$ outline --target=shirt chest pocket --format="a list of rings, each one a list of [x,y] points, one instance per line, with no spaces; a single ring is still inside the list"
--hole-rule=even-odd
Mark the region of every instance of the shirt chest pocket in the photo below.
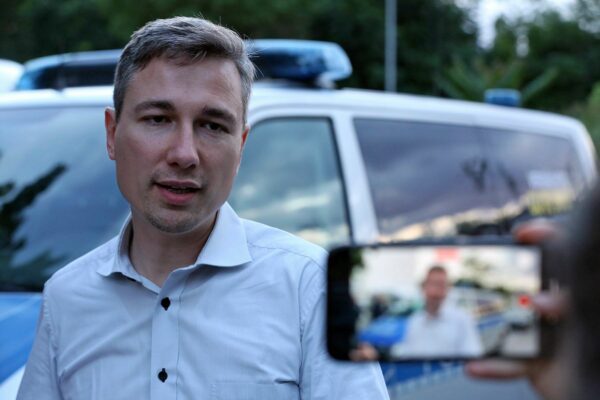
[[[211,400],[299,400],[299,389],[297,385],[293,383],[263,383],[241,382],[217,382],[212,385],[211,396]]]

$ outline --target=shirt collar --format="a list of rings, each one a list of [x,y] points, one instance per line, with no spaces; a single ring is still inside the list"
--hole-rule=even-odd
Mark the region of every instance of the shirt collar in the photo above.
[[[197,258],[195,265],[208,265],[220,267],[230,267],[242,265],[252,260],[249,250],[245,230],[242,221],[228,203],[225,203],[219,211],[215,225],[204,247]]]
[[[248,247],[244,226],[242,221],[227,202],[220,209],[213,229],[206,243],[192,266],[207,265],[219,267],[232,267],[244,264],[252,260]],[[128,278],[139,280],[140,276],[131,264],[129,257],[129,247],[132,231],[131,215],[130,214],[122,227],[118,236],[117,252],[112,262],[101,263],[96,272],[106,277],[114,273],[120,273]]]

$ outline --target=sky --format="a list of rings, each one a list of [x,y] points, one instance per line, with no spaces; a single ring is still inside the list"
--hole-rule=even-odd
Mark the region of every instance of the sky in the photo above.
[[[539,0],[535,1],[517,0],[481,0],[476,13],[475,18],[478,23],[480,30],[480,34],[479,43],[486,48],[492,41],[494,36],[494,22],[499,16],[504,15],[510,18],[525,15],[530,15],[534,9],[538,9],[542,7],[554,8],[566,14],[569,12],[569,8],[574,2],[574,0]]]

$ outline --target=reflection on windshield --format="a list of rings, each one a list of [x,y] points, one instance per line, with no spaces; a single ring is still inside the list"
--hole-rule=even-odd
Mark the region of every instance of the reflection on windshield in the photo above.
[[[474,184],[476,189],[480,192],[486,191],[485,190],[487,166],[488,164],[486,160],[481,158],[474,158],[469,160],[466,160],[461,163],[463,172],[470,178],[471,178]]]
[[[106,155],[103,119],[103,107],[58,108],[0,110],[0,152],[0,290],[40,290],[47,279],[58,269],[115,236],[130,210],[116,186],[114,166]]]
[[[49,251],[44,251],[31,256],[29,260],[19,263],[14,263],[15,253],[27,245],[27,238],[17,237],[17,233],[24,220],[24,212],[38,197],[42,193],[52,185],[54,181],[62,175],[67,169],[64,164],[58,164],[47,173],[28,185],[15,192],[15,184],[13,180],[6,183],[0,183],[0,200],[7,198],[12,198],[4,203],[0,209],[0,225],[2,229],[0,233],[0,265],[4,266],[0,270],[0,285],[5,290],[31,289],[30,283],[39,270],[44,270],[56,267],[59,263],[64,262],[65,255],[54,255]]]

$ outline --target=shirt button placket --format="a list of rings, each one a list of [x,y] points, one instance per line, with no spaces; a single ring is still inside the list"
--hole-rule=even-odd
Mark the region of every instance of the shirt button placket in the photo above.
[[[177,369],[177,356],[179,353],[179,335],[178,331],[179,299],[181,292],[181,285],[175,285],[173,280],[167,280],[161,291],[157,300],[152,322],[151,357],[151,400],[159,400],[176,399],[177,393],[176,381]]]

